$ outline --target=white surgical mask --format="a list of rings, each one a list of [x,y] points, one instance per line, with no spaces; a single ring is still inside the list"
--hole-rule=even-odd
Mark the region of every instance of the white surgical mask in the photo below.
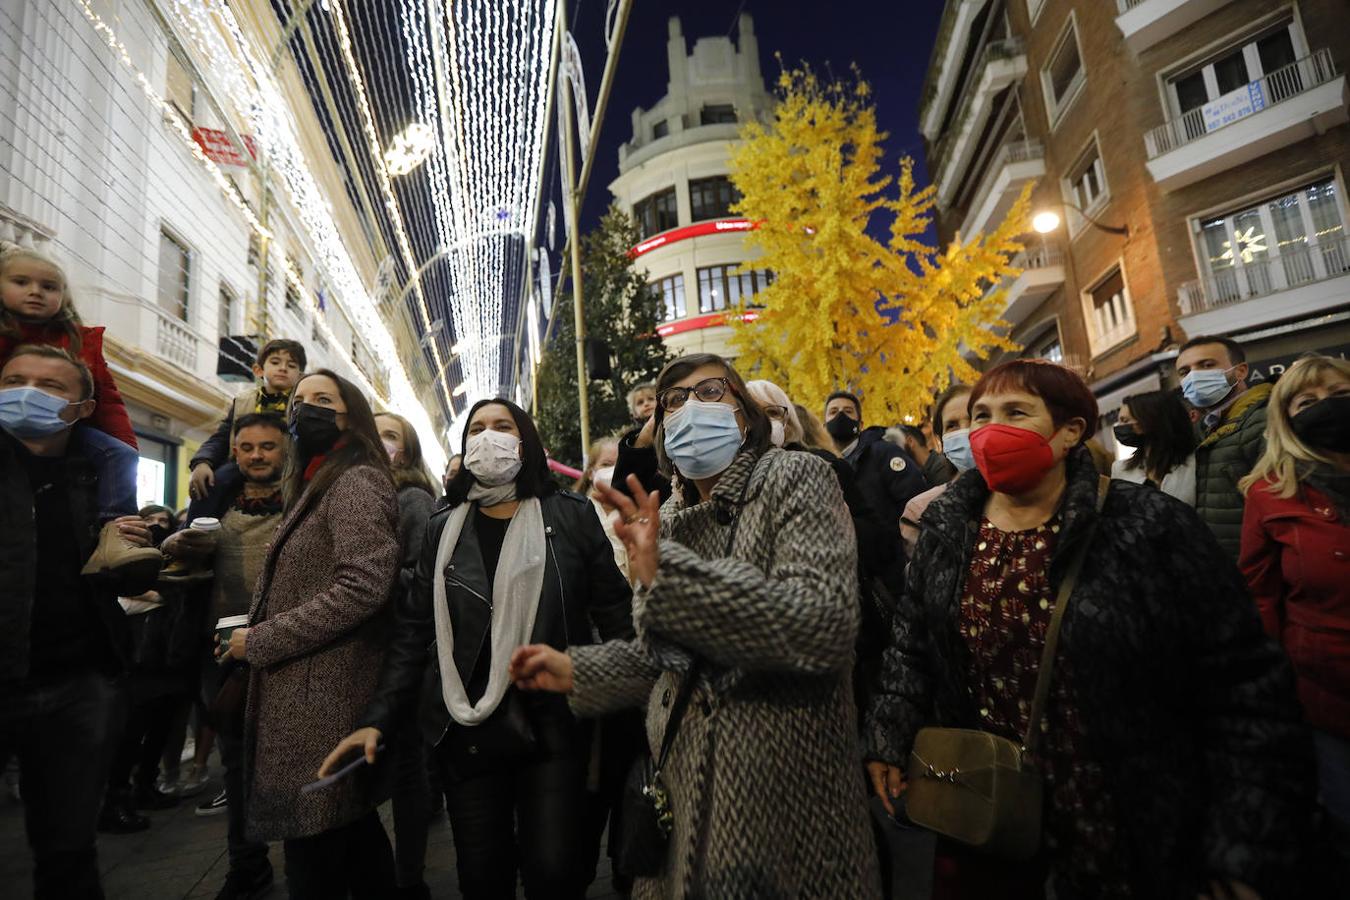
[[[780,420],[771,420],[771,442],[773,446],[780,448],[784,446],[785,440],[785,432],[784,423]]]
[[[666,454],[684,477],[692,479],[710,478],[723,472],[735,459],[743,440],[736,416],[737,408],[720,402],[705,402],[690,398],[679,410],[666,416],[664,422],[664,447]]]
[[[522,467],[519,439],[510,433],[486,429],[468,438],[463,463],[479,483],[488,486],[498,486],[513,481]]]
[[[958,470],[963,472],[975,467],[975,464],[970,444],[970,433],[968,428],[949,432],[943,436],[942,441],[944,455]]]
[[[594,470],[592,474],[592,480],[594,484],[604,487],[611,487],[615,468],[614,466],[606,466]]]

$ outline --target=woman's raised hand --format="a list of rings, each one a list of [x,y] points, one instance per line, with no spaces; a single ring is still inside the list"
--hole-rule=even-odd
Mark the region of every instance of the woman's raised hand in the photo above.
[[[650,587],[659,566],[660,493],[645,491],[636,475],[629,474],[627,483],[632,493],[631,497],[611,487],[602,488],[604,501],[618,511],[620,518],[614,522],[615,533],[624,544],[628,556],[630,572],[643,586]]]
[[[318,770],[317,778],[325,778],[342,765],[344,757],[348,756],[352,750],[362,750],[368,763],[373,764],[382,734],[380,729],[372,727],[364,727],[357,730],[341,741],[326,757]]]
[[[513,652],[509,664],[509,675],[517,689],[569,694],[573,686],[573,668],[570,656],[546,644],[534,644],[519,647]]]

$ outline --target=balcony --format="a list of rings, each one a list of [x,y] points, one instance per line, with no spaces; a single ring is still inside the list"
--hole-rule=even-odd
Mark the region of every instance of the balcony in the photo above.
[[[1026,184],[1045,176],[1044,147],[1037,141],[1021,141],[1007,144],[998,152],[972,199],[966,216],[959,230],[964,239],[1000,224]]]
[[[939,139],[930,158],[930,171],[937,173],[933,181],[938,188],[938,208],[947,208],[957,187],[957,177],[967,163],[977,141],[991,112],[994,98],[1011,85],[1020,81],[1027,73],[1027,60],[1023,42],[1015,37],[987,43],[971,70],[972,78],[965,88],[950,130]]]
[[[1180,323],[1189,334],[1234,332],[1286,320],[1302,318],[1346,305],[1350,297],[1350,238],[1340,236],[1222,271],[1179,286]]]
[[[1350,96],[1344,75],[1340,74],[1329,50],[1324,48],[1214,101],[1167,122],[1145,134],[1149,173],[1164,191],[1175,190],[1220,173],[1349,121]]]
[[[1174,35],[1225,5],[1229,0],[1116,0],[1119,14],[1115,20],[1130,50],[1137,54]]]
[[[1023,270],[1021,274],[1006,284],[1006,302],[1001,318],[1015,328],[1049,296],[1064,283],[1065,275],[1062,253],[1057,247],[1046,245],[1022,251],[1012,260],[1012,265]]]

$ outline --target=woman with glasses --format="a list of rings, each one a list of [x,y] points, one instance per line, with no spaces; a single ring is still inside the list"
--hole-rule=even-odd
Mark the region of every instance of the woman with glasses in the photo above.
[[[848,512],[831,468],[808,453],[785,452],[772,446],[772,423],[733,368],[718,355],[698,354],[671,361],[657,378],[656,449],[680,496],[664,505],[631,478],[632,498],[610,491],[623,519],[617,525],[639,587],[633,605],[637,639],[563,651],[534,644],[515,651],[511,674],[521,688],[565,693],[577,714],[591,716],[646,704],[649,745],[659,749],[668,726],[677,729],[660,780],[669,797],[673,828],[662,875],[637,880],[634,897],[875,897],[880,889],[860,778],[850,671],[858,622],[856,551]],[[669,720],[683,687],[693,691],[676,725]]]

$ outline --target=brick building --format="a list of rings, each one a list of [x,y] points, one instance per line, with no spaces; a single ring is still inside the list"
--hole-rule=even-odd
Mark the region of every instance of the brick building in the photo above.
[[[1105,420],[1112,421],[1122,396],[1176,382],[1171,363],[1180,340],[1201,333],[1229,334],[1245,345],[1260,380],[1306,350],[1350,354],[1350,207],[1345,196],[1350,134],[1345,66],[1350,60],[1350,17],[1342,0],[948,0],[919,112],[931,178],[939,189],[939,234],[944,240],[994,227],[1026,183],[1035,182],[1033,210],[1048,213],[1028,237],[1022,275],[1010,284],[1006,317],[1025,355],[1056,358],[1078,369],[1093,384]]]

